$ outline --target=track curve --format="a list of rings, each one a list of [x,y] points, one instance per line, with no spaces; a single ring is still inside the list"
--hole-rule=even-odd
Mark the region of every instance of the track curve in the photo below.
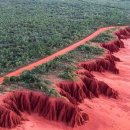
[[[31,70],[38,66],[48,62],[54,59],[67,53],[73,50],[82,45],[91,40],[100,34],[104,32],[113,28],[118,27],[123,28],[128,26],[108,26],[110,27],[106,27],[100,28],[96,31],[90,35],[83,39],[78,42],[75,43],[67,47],[66,47],[63,49],[47,57],[45,57],[35,62],[31,63],[16,70],[8,73],[5,75],[1,77],[0,78],[0,84],[2,84],[4,79],[4,77],[19,76],[23,71],[27,70]]]

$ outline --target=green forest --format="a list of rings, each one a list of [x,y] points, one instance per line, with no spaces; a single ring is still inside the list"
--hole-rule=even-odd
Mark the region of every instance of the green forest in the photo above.
[[[9,71],[11,71],[21,66],[33,61],[51,54],[60,49],[81,39],[95,31],[98,28],[106,26],[115,25],[128,25],[130,22],[130,1],[126,0],[83,0],[71,0],[73,1],[67,0],[0,0],[0,73],[1,75]]]

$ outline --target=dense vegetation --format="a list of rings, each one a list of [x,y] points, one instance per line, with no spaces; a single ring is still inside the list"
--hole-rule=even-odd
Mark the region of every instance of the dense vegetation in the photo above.
[[[129,24],[130,18],[130,2],[122,0],[91,0],[71,0],[73,1],[67,0],[0,0],[0,60],[0,74],[10,71],[31,61],[34,61],[39,58],[50,54],[57,50],[66,46],[82,38],[91,33],[98,28],[102,26],[115,25],[120,25]]]
[[[18,89],[20,83],[20,86],[23,86],[21,87],[34,90],[38,91],[36,90],[40,91],[39,90],[46,94],[47,95],[52,96],[59,97],[60,95],[52,86],[50,81],[41,79],[38,75],[34,75],[31,71],[27,71],[23,72],[20,76],[16,77],[15,76],[8,78],[10,77],[6,77],[3,84],[6,85],[10,84],[10,88],[11,87],[15,85],[16,89]]]
[[[75,80],[77,77],[78,76],[74,73],[77,68],[75,66],[76,63],[80,61],[84,61],[102,54],[104,51],[103,49],[95,46],[92,46],[91,43],[89,43],[81,46],[75,50],[72,51],[49,62],[38,67],[37,67],[31,71],[26,71],[22,73],[19,77],[6,77],[3,84],[12,87],[12,86],[16,86],[17,89],[19,87],[17,86],[22,86],[24,88],[43,91],[45,94],[53,96],[60,96],[58,92],[53,88],[53,82],[46,78],[46,75],[50,75],[50,74],[54,73],[56,79],[57,77],[67,80]],[[42,77],[45,76],[45,78]]]
[[[116,28],[115,28],[111,30],[109,30],[107,31],[102,33],[98,36],[91,40],[93,42],[102,43],[106,43],[112,40],[118,38],[114,35],[113,34],[116,30]]]
[[[42,65],[37,67],[31,71],[33,74],[37,74],[44,75],[49,73],[53,71],[56,71],[58,73],[60,71],[70,69],[68,70],[72,70],[75,68],[71,67],[78,62],[87,60],[93,58],[94,58],[102,54],[103,54],[104,50],[103,49],[96,46],[92,46],[90,42],[89,44],[87,44],[83,45],[76,49],[68,53],[53,60],[48,62],[48,63]],[[68,67],[69,65],[69,69]]]
[[[76,80],[77,76],[75,72],[73,72],[77,69],[76,68],[75,66],[67,66],[63,71],[59,73],[58,77],[63,79],[66,80]]]

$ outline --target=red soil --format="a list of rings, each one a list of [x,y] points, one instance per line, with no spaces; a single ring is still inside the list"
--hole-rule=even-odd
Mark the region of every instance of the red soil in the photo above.
[[[31,70],[38,66],[48,62],[51,60],[52,60],[59,56],[66,54],[66,53],[71,51],[82,45],[91,40],[97,36],[101,33],[102,33],[107,30],[114,28],[115,26],[113,27],[107,27],[98,29],[98,30],[89,36],[88,36],[82,40],[71,45],[51,55],[47,57],[37,61],[33,63],[29,64],[26,66],[22,67],[19,69],[9,73],[2,77],[0,77],[0,83],[2,83],[4,79],[4,77],[19,76],[23,71],[27,70]],[[126,27],[128,26],[116,26],[122,28]]]
[[[102,58],[96,59],[90,61],[82,62],[78,64],[79,67],[83,67],[85,69],[80,69],[76,71],[76,73],[78,77],[76,80],[77,81],[64,81],[57,83],[57,88],[58,86],[61,90],[60,93],[61,95],[66,97],[71,103],[76,104],[78,103],[76,102],[83,102],[85,98],[89,98],[90,99],[94,97],[99,97],[100,94],[110,97],[117,98],[118,94],[116,91],[111,88],[105,83],[101,81],[96,80],[93,75],[92,75],[90,71],[95,71],[104,72],[105,70],[110,71],[118,75],[119,71],[116,67],[115,61],[120,61],[120,59],[116,57],[111,54],[109,54],[104,57],[106,58]]]
[[[120,71],[116,68],[115,61],[112,59],[113,57],[110,59],[111,55],[110,56],[106,55],[108,56],[104,58],[100,58],[84,62],[79,63],[78,65],[79,67],[83,67],[85,69],[89,71],[93,71],[104,72],[105,70],[110,71],[116,74],[120,73],[118,72]]]
[[[115,33],[119,39],[125,39],[130,38],[130,27],[126,27],[125,29],[120,29],[119,31],[115,32]]]
[[[124,43],[120,40],[116,40],[112,41],[109,41],[111,42],[101,44],[101,48],[102,47],[108,50],[112,53],[114,52],[118,52],[120,48],[124,48]]]
[[[0,126],[5,127],[9,127],[11,128],[16,126],[21,123],[21,121],[25,120],[23,112],[27,112],[29,114],[24,114],[31,120],[29,121],[37,122],[37,120],[33,118],[33,116],[30,117],[27,115],[30,114],[36,113],[40,116],[45,118],[43,119],[37,119],[42,120],[41,125],[37,124],[33,127],[29,127],[28,123],[22,125],[21,129],[30,130],[43,130],[44,128],[50,130],[55,130],[53,129],[59,130],[72,129],[67,127],[70,126],[79,126],[74,128],[74,130],[80,129],[85,130],[95,130],[95,128],[98,130],[118,130],[116,129],[125,130],[129,130],[130,126],[129,124],[130,118],[129,110],[130,106],[129,105],[130,99],[129,97],[130,93],[129,88],[130,90],[129,81],[130,83],[129,77],[129,73],[125,73],[130,71],[130,63],[129,59],[130,49],[130,45],[127,45],[130,41],[130,40],[124,42],[126,43],[127,49],[122,49],[123,51],[116,53],[121,59],[122,62],[114,63],[121,60],[116,57],[111,55],[108,55],[104,58],[95,59],[88,62],[79,63],[79,66],[87,70],[79,70],[76,72],[80,78],[75,82],[70,81],[66,82],[61,82],[56,85],[62,89],[61,93],[68,98],[70,102],[68,102],[65,100],[57,98],[48,97],[39,92],[25,91],[16,91],[11,93],[5,98],[0,102],[4,105],[0,107]],[[118,95],[116,90],[120,91],[119,92],[119,96],[117,101],[114,101],[110,98],[108,103],[104,98],[89,100],[87,98],[99,97],[99,95],[103,95],[114,98],[117,98]],[[58,124],[55,127],[54,122],[50,124],[51,123],[44,120],[46,119],[48,120],[59,121],[67,124],[67,126],[62,123]],[[114,75],[108,72],[109,71],[116,73],[118,73],[118,69],[116,67],[116,63],[122,72],[118,75]],[[116,45],[118,48],[123,47],[121,42],[112,42],[112,45]],[[94,77],[89,71],[98,71],[103,73],[94,73]],[[86,125],[85,123],[88,119],[89,114],[90,120]],[[77,102],[82,102],[78,107]],[[124,83],[127,89],[127,91],[124,87]],[[91,106],[94,104],[95,108]],[[122,116],[125,114],[124,119]],[[103,81],[99,81],[102,79]],[[84,98],[85,100],[83,103]]]
[[[0,127],[4,127],[7,128],[5,127],[9,128],[7,127],[11,128],[17,126],[19,123],[20,125],[21,119],[21,117],[20,117],[15,113],[9,109],[5,108],[4,106],[0,106]]]
[[[102,95],[114,98],[117,98],[118,94],[117,91],[116,91],[111,88],[105,83],[101,81],[99,81],[87,74],[86,76],[86,73],[82,73],[83,71],[82,69],[81,71],[81,75],[78,76],[80,77],[75,81],[64,81],[57,83],[57,88],[58,86],[61,90],[60,93],[61,95],[67,97],[70,102],[74,104],[78,104],[77,102],[83,103],[81,102],[83,102],[85,98],[87,98],[91,99],[95,97],[99,97],[99,95]],[[80,74],[80,70],[78,71],[79,73]]]
[[[92,92],[91,93],[95,96],[93,97],[99,97],[100,94],[101,96],[101,94],[105,96],[113,98],[117,98],[118,94],[117,91],[114,90],[105,83],[105,82],[97,80],[98,79],[91,79],[85,76],[82,76],[81,78],[85,85],[88,90]]]
[[[59,83],[57,83],[57,86],[62,89],[61,90],[60,94],[63,95],[66,93],[76,100],[78,102],[82,102],[86,96],[86,94],[84,92],[83,88],[85,88],[85,85],[82,80],[78,79],[78,81],[63,81]],[[89,94],[89,89],[88,92]],[[64,92],[64,93],[63,93],[63,90]]]
[[[81,110],[77,107],[66,101],[60,98],[54,98],[43,95],[43,93],[37,92],[28,91],[24,90],[25,91],[15,91],[8,95],[3,101],[3,106],[0,106],[0,127],[11,128],[16,126],[21,123],[22,119],[23,119],[22,112],[26,112],[29,113],[27,114],[36,113],[40,116],[45,118],[46,119],[56,121],[60,121],[65,123],[70,126],[74,127],[76,125],[83,125],[88,119],[88,118],[87,114],[81,112]]]
[[[106,83],[114,89],[118,91],[119,95],[119,96],[118,100],[108,100],[103,98],[97,99],[93,99],[93,102],[91,102],[87,100],[86,101],[82,106],[81,104],[81,108],[87,110],[87,112],[90,118],[90,121],[87,123],[86,128],[84,126],[81,130],[95,130],[96,127],[96,130],[130,130],[130,39],[124,41],[126,49],[122,49],[117,53],[114,55],[120,57],[120,58],[122,62],[118,62],[116,65],[119,69],[120,70],[120,74],[118,75],[113,75],[113,74],[108,72],[100,73],[95,72],[93,73],[97,79],[104,81]],[[86,107],[86,104],[92,107],[94,109],[89,109],[89,111]]]
[[[125,46],[126,48],[121,49],[120,52],[119,52],[114,55],[119,56],[122,62],[117,62],[116,64],[119,69],[120,67],[120,71],[119,75],[115,75],[106,71],[102,73],[94,72],[93,73],[93,74],[97,80],[101,80],[106,83],[113,88],[113,89],[118,90],[119,94],[118,100],[115,100],[112,98],[108,100],[108,99],[104,97],[96,98],[90,100],[86,98],[84,102],[79,105],[80,109],[82,109],[82,112],[84,112],[88,114],[90,119],[89,120],[85,125],[79,127],[75,127],[72,129],[69,127],[61,123],[58,123],[45,120],[40,118],[35,115],[36,116],[30,116],[26,115],[30,121],[27,121],[20,127],[13,129],[15,130],[19,129],[20,130],[24,130],[22,129],[29,130],[80,130],[108,130],[130,130],[130,84],[130,78],[129,80],[130,74],[130,44],[130,40],[126,40],[125,42],[124,40]]]
[[[120,59],[119,58],[114,56],[115,55],[109,54],[107,55],[106,55],[105,59],[111,61],[111,62],[115,61],[120,62]]]
[[[80,75],[84,75],[88,77],[89,78],[93,78],[95,76],[91,74],[91,72],[85,69],[80,69],[75,72]]]
[[[129,35],[130,33],[130,27],[127,27],[125,28]]]

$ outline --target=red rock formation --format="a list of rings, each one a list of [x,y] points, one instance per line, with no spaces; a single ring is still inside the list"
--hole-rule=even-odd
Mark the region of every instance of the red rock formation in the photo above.
[[[120,40],[115,40],[113,41],[109,41],[111,42],[101,44],[101,48],[102,47],[110,51],[111,53],[118,52],[120,48],[124,48],[124,43]]]
[[[101,48],[102,47],[108,50],[112,53],[117,52],[119,51],[119,47],[114,44],[110,42],[109,43],[105,43],[101,44]]]
[[[81,78],[88,90],[92,92],[92,93],[95,97],[99,97],[99,95],[102,95],[107,96],[113,98],[117,98],[118,94],[117,91],[116,91],[111,88],[105,83],[101,81],[99,81],[96,79],[91,79],[85,76],[81,76]]]
[[[130,27],[126,27],[125,29],[120,29],[119,31],[115,32],[115,36],[116,34],[118,38],[121,39],[125,39],[130,38]]]
[[[11,93],[8,97],[3,100],[3,105],[0,106],[0,127],[8,128],[12,128],[15,127],[23,121],[22,112],[26,112],[30,114],[32,113],[36,113],[40,116],[50,120],[63,122],[70,126],[74,127],[76,125],[83,125],[88,120],[88,116],[86,113],[82,113],[80,109],[76,106],[79,102],[84,102],[82,101],[86,98],[92,99],[90,98],[98,97],[102,95],[113,98],[117,98],[118,94],[117,91],[114,90],[105,83],[94,78],[90,71],[97,71],[101,72],[106,70],[117,74],[120,71],[116,68],[115,61],[120,61],[120,59],[110,54],[111,55],[106,55],[106,57],[104,58],[100,58],[84,62],[79,63],[78,66],[83,68],[85,69],[80,69],[76,71],[76,74],[80,77],[75,81],[64,81],[57,84],[57,86],[61,89],[60,94],[68,99],[70,102],[65,101],[61,98],[57,98],[49,97],[39,92],[34,92],[26,90],[20,91],[15,91]],[[124,48],[124,43],[120,40],[115,40],[105,44],[101,44],[102,47],[108,49],[111,53],[119,51],[119,48]],[[119,39],[125,39],[129,37],[130,37],[130,28],[127,28],[116,33]]]
[[[63,81],[57,84],[57,85],[61,90],[61,95],[66,97],[67,98],[68,98],[70,102],[76,104],[75,101],[79,102],[83,102],[85,98],[87,98],[91,99],[95,97],[99,97],[99,95],[102,95],[110,97],[115,98],[118,96],[117,92],[115,91],[111,88],[105,83],[101,81],[99,81],[94,78],[90,78],[82,74],[80,76],[79,74],[79,79],[75,81]],[[69,94],[69,98],[68,97]]]
[[[118,94],[117,91],[116,91],[111,88],[105,83],[103,81],[99,81],[94,78],[90,71],[95,71],[102,72],[106,70],[114,73],[118,75],[119,71],[116,67],[115,61],[120,61],[120,59],[111,54],[109,54],[104,57],[106,58],[99,58],[87,61],[86,62],[82,62],[77,65],[80,69],[76,71],[76,75],[77,73],[79,75],[79,79],[76,81],[63,81],[57,84],[57,85],[61,90],[61,95],[66,96],[64,97],[68,98],[71,103],[76,104],[76,100],[77,102],[81,102],[85,99],[83,98],[88,98],[99,97],[100,94],[110,97],[115,98],[117,98]],[[124,43],[120,40],[115,40],[105,44],[101,44],[101,46],[107,49],[111,52],[115,52],[119,51],[119,48],[124,48]],[[83,69],[80,68],[82,67]]]
[[[114,44],[120,48],[124,48],[124,44],[123,41],[122,41],[118,39],[119,40],[114,40],[113,43]]]
[[[96,60],[98,60],[96,59],[94,60],[90,60],[85,62],[81,62],[77,65],[80,67],[84,67],[83,68],[89,71],[96,71],[100,72],[104,71],[102,67],[103,66],[97,66]]]
[[[101,72],[106,71],[104,70],[110,71],[116,74],[120,73],[118,72],[120,71],[116,68],[115,63],[116,62],[107,59],[99,58],[100,59],[89,60],[91,61],[82,62],[78,64],[79,67],[83,67],[85,69],[89,71],[96,71]]]
[[[77,98],[72,97],[69,92],[65,91],[66,90],[61,89],[60,94],[64,97],[66,97],[69,101],[70,102],[75,105],[78,105],[78,103],[76,99]]]
[[[90,78],[93,78],[95,76],[91,74],[91,72],[85,69],[80,69],[76,71],[77,74],[84,75]]]
[[[106,83],[102,81],[98,81],[98,85],[100,86],[99,93],[107,96],[107,97],[116,98],[118,97],[118,92],[109,87]]]
[[[119,31],[121,35],[128,36],[128,31],[125,29],[127,28],[123,29],[120,29]]]
[[[120,59],[119,58],[114,56],[115,55],[109,54],[105,56],[105,59],[110,61],[113,62],[115,61],[120,62]]]
[[[8,128],[6,127],[11,128],[12,128],[18,125],[18,123],[19,125],[21,121],[21,117],[14,112],[10,110],[5,107],[3,106],[5,105],[1,106],[0,107],[0,127]]]
[[[7,127],[11,128],[16,126],[20,123],[22,116],[21,112],[28,112],[29,114],[34,113],[36,113],[45,118],[49,120],[60,121],[68,124],[68,125],[73,127],[74,126],[78,124],[79,125],[83,125],[88,119],[88,115],[84,113],[83,114],[79,108],[64,100],[60,98],[54,98],[46,96],[42,93],[38,92],[34,92],[26,90],[27,91],[16,91],[3,100],[4,104],[4,108],[0,106],[0,126],[3,127]],[[10,110],[8,109],[11,108]],[[4,109],[5,107],[6,109]],[[8,120],[9,119],[11,120]]]
[[[130,34],[130,27],[126,27],[125,29],[126,29],[129,34]]]
[[[77,102],[82,102],[86,96],[83,90],[83,89],[85,85],[82,81],[83,80],[78,79],[78,81],[63,81],[57,84],[58,87],[62,89],[61,90],[63,90],[67,93],[73,98],[76,99]],[[61,91],[61,95],[63,95],[62,91]]]

